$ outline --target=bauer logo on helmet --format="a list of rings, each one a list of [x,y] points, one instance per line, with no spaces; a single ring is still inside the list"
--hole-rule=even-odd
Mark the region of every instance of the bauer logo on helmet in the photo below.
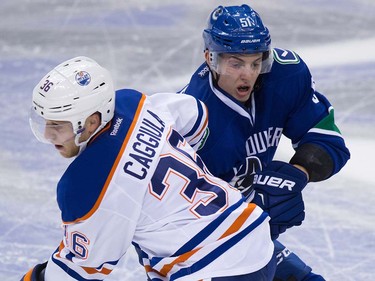
[[[91,82],[91,78],[90,74],[84,71],[80,71],[76,74],[75,78],[76,82],[81,86],[86,86]]]

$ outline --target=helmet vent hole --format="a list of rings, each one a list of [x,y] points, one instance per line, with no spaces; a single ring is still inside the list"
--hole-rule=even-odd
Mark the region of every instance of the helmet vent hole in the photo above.
[[[68,104],[63,106],[58,106],[49,108],[51,111],[55,113],[68,111],[72,109],[72,104]]]
[[[99,88],[100,87],[104,86],[106,83],[104,82],[94,88],[93,90],[95,90]]]

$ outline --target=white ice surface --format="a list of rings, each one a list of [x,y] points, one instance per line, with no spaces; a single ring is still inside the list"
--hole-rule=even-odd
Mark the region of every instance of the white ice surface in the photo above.
[[[91,56],[113,72],[118,87],[134,88],[149,93],[160,91],[176,91],[184,86],[195,69],[203,60],[201,32],[210,11],[218,4],[239,4],[241,1],[205,1],[149,0],[109,1],[2,0],[0,4],[0,204],[0,280],[18,280],[32,266],[47,259],[61,239],[60,218],[55,198],[55,185],[69,161],[60,158],[51,147],[40,144],[33,137],[28,125],[28,114],[32,89],[44,74],[61,61],[77,55]],[[309,65],[319,90],[327,96],[334,105],[338,124],[352,153],[352,158],[339,174],[324,182],[311,184],[304,190],[307,214],[302,226],[288,231],[279,239],[329,281],[369,281],[375,279],[375,178],[374,174],[375,144],[375,54],[374,50],[375,40],[375,3],[371,0],[318,0],[314,1],[302,0],[254,0],[249,2],[261,15],[271,31],[274,46],[292,49],[298,52]],[[115,270],[110,280],[145,280],[143,270],[138,264],[133,250],[129,250],[120,267]],[[292,152],[288,140],[283,140],[276,157],[287,160]]]

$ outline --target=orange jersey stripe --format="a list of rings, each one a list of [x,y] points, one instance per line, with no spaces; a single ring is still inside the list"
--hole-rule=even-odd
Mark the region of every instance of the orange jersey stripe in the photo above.
[[[94,268],[86,267],[82,267],[82,269],[83,269],[89,274],[93,274],[100,273],[105,275],[109,275],[112,271],[112,270],[105,268],[100,269],[102,270],[98,270]]]
[[[195,253],[201,249],[202,248],[197,248],[193,250],[188,252],[181,255],[172,262],[172,263],[164,265],[160,271],[161,275],[163,276],[167,276],[168,272],[170,272],[175,264],[186,261],[187,260]]]
[[[25,275],[23,279],[20,281],[31,281],[31,278],[32,272],[34,268],[31,268]]]
[[[253,203],[249,203],[247,207],[238,217],[235,221],[225,232],[219,239],[219,240],[238,231],[251,214],[256,207],[257,206]],[[177,258],[172,262],[163,266],[160,272],[163,276],[167,276],[168,272],[170,272],[175,264],[182,262],[184,262],[189,259],[192,255],[201,249],[202,248],[197,248],[193,250],[183,254]]]
[[[219,239],[221,239],[225,237],[234,233],[240,229],[240,228],[252,213],[256,206],[254,203],[249,203],[248,206],[235,221],[227,230]]]
[[[61,258],[60,254],[62,250],[65,246],[64,245],[62,240],[59,245],[59,249],[57,253],[56,252],[56,257]]]
[[[144,266],[146,273],[150,272],[154,272],[159,274],[159,272],[151,267],[150,265],[146,265]]]

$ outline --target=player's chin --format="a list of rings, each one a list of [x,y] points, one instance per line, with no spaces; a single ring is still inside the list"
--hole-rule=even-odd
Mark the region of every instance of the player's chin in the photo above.
[[[69,154],[65,151],[61,150],[59,150],[60,155],[65,158],[70,158]]]
[[[70,156],[71,158],[70,153],[69,149],[68,149],[62,145],[55,145],[55,149],[59,152],[61,156],[65,158],[70,158]]]
[[[65,158],[70,158],[73,157],[65,153],[61,152],[60,151],[60,155]]]

